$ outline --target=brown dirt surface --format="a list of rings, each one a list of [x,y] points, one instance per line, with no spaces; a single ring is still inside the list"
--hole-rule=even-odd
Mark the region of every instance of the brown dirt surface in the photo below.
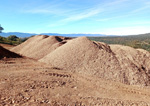
[[[28,57],[36,59],[40,59],[54,50],[58,47],[62,45],[68,41],[66,40],[72,39],[68,37],[54,36],[42,35],[38,35],[33,37],[32,37],[25,42],[11,49],[11,51],[15,52]]]
[[[10,51],[6,49],[1,46],[0,47],[0,59],[5,58],[12,58],[23,57],[19,55]]]
[[[0,60],[0,106],[150,106],[150,87],[141,87],[130,85],[123,84],[118,82],[114,82],[110,80],[105,80],[101,78],[94,77],[90,75],[86,75],[81,73],[77,73],[71,72],[54,67],[50,67],[50,66],[44,63],[39,62],[35,60],[26,58],[8,58],[5,60]]]

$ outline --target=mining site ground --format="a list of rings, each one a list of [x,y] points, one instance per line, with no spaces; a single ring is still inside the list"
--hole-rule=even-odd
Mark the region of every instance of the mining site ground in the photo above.
[[[72,67],[72,69],[67,68],[65,69],[60,68],[59,63],[55,64],[55,66],[46,62],[42,62],[35,58],[39,58],[37,55],[42,57],[45,54],[41,54],[49,48],[53,50],[49,50],[50,53],[60,47],[64,48],[64,47],[68,47],[72,49],[72,41],[70,41],[70,45],[66,43],[67,46],[62,47],[62,42],[59,37],[37,36],[35,38],[31,39],[20,46],[19,44],[17,50],[22,52],[20,48],[22,48],[27,52],[32,52],[26,54],[27,56],[22,56],[16,54],[11,51],[14,47],[6,44],[1,44],[0,52],[4,58],[0,58],[0,106],[150,106],[150,86],[143,86],[140,79],[135,79],[141,83],[137,84],[129,84],[121,83],[121,81],[115,81],[111,78],[107,78],[112,76],[110,75],[106,75],[110,72],[117,72],[119,71],[114,69],[112,70],[106,70],[105,66],[101,67],[109,72],[105,74],[105,78],[94,74],[89,74],[88,72],[92,72],[92,68],[88,69],[88,64],[85,69],[79,68],[74,72]],[[105,56],[109,59],[109,53],[113,52],[111,51],[110,47],[114,50],[113,56],[118,57],[116,58],[122,62],[122,66],[126,60],[126,65],[131,66],[136,66],[131,63],[135,63],[136,57],[137,50],[127,47],[117,46],[109,46],[105,44],[101,43],[94,43],[90,41],[85,38],[80,38],[74,41],[77,41],[74,46],[77,51],[79,41],[84,44],[82,49],[83,51],[88,42],[90,47],[96,47],[98,52],[100,52],[100,57]],[[139,70],[142,74],[139,73],[143,79],[147,79],[149,75],[146,71],[149,70],[149,53],[142,50],[144,54],[138,56],[144,60],[145,66],[145,70]],[[38,40],[39,44],[36,48],[30,45],[32,40]],[[137,67],[128,67],[128,69],[132,68],[131,72],[138,72]],[[41,51],[36,53],[40,47],[41,48],[44,43],[45,46]],[[129,82],[133,82],[136,74],[132,74],[131,79],[133,75],[133,79]],[[122,61],[122,56],[125,57],[124,53],[120,55],[123,51],[127,56]],[[33,52],[36,54],[29,58],[28,56]],[[65,49],[63,53],[59,52],[57,54],[64,55],[66,51]],[[115,65],[114,61],[110,61],[114,64],[109,65],[113,67]],[[53,47],[45,47],[46,46],[51,46],[52,43]],[[77,66],[80,66],[80,60]],[[103,58],[100,60],[104,60],[107,58]],[[127,73],[126,69],[122,71],[124,71]],[[116,73],[119,75],[122,75],[120,73]],[[46,45],[48,41],[49,45]],[[50,59],[48,57],[44,59]],[[146,84],[148,80],[145,80]],[[45,40],[47,41],[45,44]],[[30,51],[26,51],[26,49]],[[11,55],[13,54],[17,56]],[[54,58],[57,60],[58,58]],[[98,66],[102,63],[102,61]]]
[[[0,106],[150,106],[150,88],[123,84],[122,83],[106,80],[92,76],[87,75],[78,73],[74,73],[68,72],[64,70],[61,70],[55,67],[50,67],[50,66],[32,59],[27,58],[12,58],[4,59],[0,60]]]

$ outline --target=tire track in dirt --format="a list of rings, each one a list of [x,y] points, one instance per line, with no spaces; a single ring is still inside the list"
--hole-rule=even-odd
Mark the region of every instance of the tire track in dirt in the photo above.
[[[40,74],[51,76],[57,77],[70,78],[71,78],[71,75],[69,74],[62,74],[53,72],[45,73],[41,72]]]
[[[118,86],[118,88],[125,92],[135,94],[146,96],[150,97],[150,93],[148,92],[142,92],[141,90],[137,89],[130,88]]]

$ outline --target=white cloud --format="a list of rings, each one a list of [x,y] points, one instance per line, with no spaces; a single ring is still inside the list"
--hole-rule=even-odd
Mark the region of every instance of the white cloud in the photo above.
[[[148,1],[142,1],[144,0],[140,1],[141,5],[144,5],[140,7],[135,9],[136,10],[131,11],[131,13],[141,13],[139,12],[147,10],[150,11],[148,10],[150,7],[150,2]]]
[[[107,2],[103,4],[97,4],[93,7],[89,8],[87,8],[83,10],[82,9],[75,12],[70,11],[71,13],[68,12],[68,15],[66,16],[67,17],[54,24],[49,25],[49,27],[54,27],[62,25],[64,25],[70,22],[77,21],[88,18],[94,16],[101,14],[99,13],[104,13],[105,11],[109,11],[107,10],[111,11],[111,9],[109,10],[108,7],[113,8],[115,4],[116,5],[124,2],[130,1],[128,0],[117,0],[119,1]],[[110,20],[114,18],[118,18],[123,16],[119,16],[117,17],[103,19],[97,20],[94,21],[103,21]]]
[[[100,21],[100,22],[112,20],[119,18],[123,18],[128,16],[130,15],[121,15],[123,16],[119,16],[108,18],[103,18],[94,20],[96,21]]]
[[[149,9],[150,7],[150,5],[147,5],[145,6],[134,10],[130,13],[137,13],[146,9]]]
[[[112,2],[107,2],[109,3],[105,5],[107,6],[114,6],[121,3],[126,2],[131,0],[116,0]]]
[[[27,13],[42,14],[54,14],[59,16],[60,15],[66,16],[67,17],[62,20],[65,21],[75,21],[90,17],[98,14],[102,12],[103,11],[107,11],[107,8],[112,6],[113,8],[113,6],[123,2],[127,1],[129,0],[119,0],[111,2],[107,2],[100,4],[102,3],[98,4],[100,3],[95,4],[93,7],[87,7],[83,6],[83,7],[79,9],[80,8],[69,8],[65,7],[65,3],[66,4],[70,1],[65,0],[62,2],[51,2],[44,4],[39,5],[41,6],[32,6],[24,8],[24,10],[23,11]]]
[[[122,6],[126,5],[127,6],[128,6],[128,2],[127,5],[124,3],[131,1],[129,0],[113,0],[113,2],[107,2],[107,1],[102,4],[98,4],[98,3],[90,7],[80,7],[80,9],[78,8],[68,8],[64,6],[64,2],[60,2],[59,4],[55,3],[45,4],[37,7],[33,7],[26,10],[26,12],[30,13],[43,14],[52,14],[59,17],[59,20],[54,22],[50,24],[48,23],[47,27],[53,27],[62,26],[67,24],[71,22],[78,21],[99,15],[99,17],[102,19],[96,19],[93,21],[105,21],[122,18],[130,16],[134,16],[134,14],[135,14],[146,9],[150,8],[150,2],[142,2],[142,0],[140,2],[144,4],[143,7],[141,7],[137,8],[130,12],[130,11],[127,12],[122,15],[117,15],[113,17],[109,17],[108,13],[112,13],[115,11],[121,11],[118,9],[122,9]],[[134,27],[124,27],[112,28],[103,30],[102,31],[97,33],[111,34],[118,35],[124,35],[137,34],[148,33],[150,28],[150,27],[138,26],[137,27],[133,26]],[[150,23],[150,22],[136,22],[126,23],[129,24],[130,26],[133,25],[142,25]],[[107,17],[105,18],[101,17],[101,13],[104,13],[107,12]],[[133,3],[137,1],[135,0],[131,2]],[[64,17],[62,17],[60,19],[60,15]],[[64,1],[68,2],[67,0]],[[124,26],[126,24],[125,22]]]
[[[74,21],[75,21],[87,18],[98,14],[101,12],[103,12],[103,10],[101,9],[91,9],[90,11],[90,9],[86,11],[79,14],[75,14],[71,16],[69,16],[65,19],[61,21],[67,22]]]
[[[55,1],[52,0],[52,1],[44,3],[44,2],[40,4],[41,3],[34,4],[27,6],[26,6],[23,8],[22,8],[21,12],[35,14],[46,14],[51,15],[51,14],[60,16],[61,15],[66,15],[70,12],[74,10],[72,9],[66,9],[62,6],[64,6],[66,2],[66,0],[65,0],[61,2],[57,2],[57,0]]]

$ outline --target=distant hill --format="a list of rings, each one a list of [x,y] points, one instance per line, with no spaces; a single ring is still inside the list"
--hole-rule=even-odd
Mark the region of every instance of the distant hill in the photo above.
[[[141,41],[146,40],[150,40],[150,33],[148,33],[146,34],[133,35],[123,36],[105,36],[99,37],[101,36],[97,37],[88,37],[89,39],[97,41],[104,42],[110,44],[123,44],[130,41],[136,40]]]
[[[59,36],[72,37],[77,37],[82,36],[95,37],[101,37],[99,36],[103,37],[110,36],[114,36],[116,35],[112,35],[98,34],[86,34],[82,33],[76,34],[66,34],[52,33],[40,33],[43,35],[50,35]]]
[[[37,34],[31,33],[27,33],[15,32],[7,32],[9,33],[2,32],[4,33],[0,33],[0,36],[7,37],[11,35],[15,35],[19,37],[29,37],[34,35],[38,35]]]
[[[41,34],[37,33],[29,33],[15,32],[6,32],[8,33],[3,32],[1,34],[0,32],[0,36],[7,37],[11,35],[16,35],[18,37],[29,37],[35,35],[51,35],[58,36],[71,37],[75,37],[86,36],[93,40],[100,41],[103,39],[101,38],[106,39],[104,38],[109,39],[114,39],[118,38],[121,39],[119,38],[124,39],[130,39],[128,40],[133,39],[146,39],[148,38],[149,40],[150,34],[150,33],[137,35],[129,35],[125,36],[113,35],[97,34],[87,34],[83,33],[73,34],[67,34],[53,33],[39,33]]]
[[[79,34],[66,34],[52,33],[39,33],[42,35],[50,35],[59,36],[72,37],[86,36],[98,37],[102,36],[100,37],[104,36],[102,37],[110,36],[114,36],[116,35],[111,35],[97,34],[83,34],[85,33],[81,34],[83,33]],[[14,32],[3,33],[5,32],[1,33],[0,32],[0,36],[7,37],[10,35],[15,35],[19,37],[29,37],[34,35],[38,35],[40,34],[32,33],[28,33]]]
[[[119,44],[129,46],[136,48],[140,48],[150,51],[150,33],[146,33],[148,34],[133,35],[125,36],[114,36],[100,37],[87,37],[90,39],[96,41],[103,42],[109,44]]]

